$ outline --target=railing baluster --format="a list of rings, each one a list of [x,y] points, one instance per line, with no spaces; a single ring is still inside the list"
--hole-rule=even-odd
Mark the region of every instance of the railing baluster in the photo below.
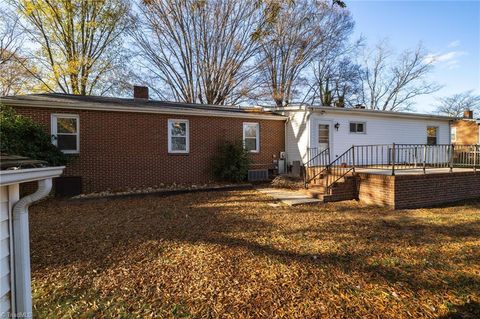
[[[392,173],[390,174],[395,175],[395,155],[396,157],[395,150],[395,143],[393,143],[392,146]]]
[[[450,172],[453,172],[453,164],[454,150],[455,146],[452,144],[450,147],[450,158],[449,160]]]
[[[475,173],[476,173],[477,160],[477,156],[480,151],[480,150],[479,146],[475,145],[473,146],[474,152],[473,168]]]

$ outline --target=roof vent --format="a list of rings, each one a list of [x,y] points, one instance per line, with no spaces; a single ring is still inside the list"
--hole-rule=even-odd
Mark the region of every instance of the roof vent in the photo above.
[[[472,110],[468,110],[468,109],[464,111],[464,118],[467,119],[473,119],[473,112]]]
[[[142,86],[134,86],[134,99],[137,100],[142,100],[144,101],[149,99],[149,91],[148,87]]]
[[[365,109],[366,107],[364,105],[358,104],[354,106],[356,107],[354,108],[359,109]]]

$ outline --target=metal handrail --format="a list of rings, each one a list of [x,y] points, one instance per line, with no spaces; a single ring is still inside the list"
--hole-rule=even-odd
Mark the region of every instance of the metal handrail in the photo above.
[[[330,161],[330,157],[329,148],[326,148],[312,158],[306,163],[305,168],[305,176],[304,183],[305,187],[313,180],[322,174],[325,170],[325,168],[329,163]],[[323,166],[324,167],[321,171],[315,174],[311,178],[309,175],[309,168],[312,167],[321,167]],[[320,165],[311,165],[311,164],[319,161]]]
[[[319,165],[310,165],[315,162],[318,158],[319,159],[321,160],[323,156],[324,157],[328,153],[329,156],[329,148],[327,147],[319,153],[318,153],[313,157],[308,160],[306,164],[307,167],[316,166],[321,166]],[[326,164],[328,164],[327,162]]]
[[[355,172],[355,150],[354,146],[353,146],[339,156],[327,166],[325,170],[329,173],[327,174],[326,187],[326,193],[329,193],[333,185],[342,178],[343,178],[351,171]]]

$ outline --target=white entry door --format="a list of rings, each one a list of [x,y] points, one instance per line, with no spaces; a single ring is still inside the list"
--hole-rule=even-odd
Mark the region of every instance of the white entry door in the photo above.
[[[328,148],[332,149],[332,125],[330,121],[313,120],[311,124],[310,145],[310,158],[312,158],[319,154],[323,151]],[[329,153],[325,156],[327,157],[322,157],[322,162],[326,160],[329,162]]]
[[[319,122],[317,126],[318,133],[317,143],[317,147],[319,151],[320,152],[330,147],[330,131],[331,127],[329,122]]]

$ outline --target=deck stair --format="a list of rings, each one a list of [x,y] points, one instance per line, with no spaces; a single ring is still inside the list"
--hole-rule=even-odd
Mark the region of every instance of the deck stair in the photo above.
[[[357,177],[350,172],[346,175],[341,177],[336,181],[330,185],[330,187],[327,186],[327,174],[323,174],[314,179],[308,186],[306,190],[307,194],[313,198],[321,199],[325,202],[339,201],[356,199],[358,198],[357,189]],[[329,177],[332,178],[331,174]]]
[[[358,198],[357,185],[357,178],[355,175],[354,168],[345,164],[350,162],[353,150],[349,149],[343,154],[327,164],[325,163],[320,163],[324,165],[312,165],[312,163],[319,163],[314,159],[309,161],[309,165],[307,165],[305,175],[305,185],[307,194],[313,198],[321,199],[325,202],[339,201],[356,199]],[[324,152],[328,152],[327,148]],[[319,156],[323,156],[320,152]]]

